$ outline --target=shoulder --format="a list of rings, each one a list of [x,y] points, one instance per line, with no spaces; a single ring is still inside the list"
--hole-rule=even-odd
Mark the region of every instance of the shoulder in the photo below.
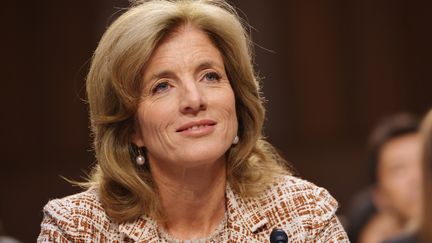
[[[264,194],[264,197],[274,197],[278,200],[273,201],[273,203],[288,203],[288,207],[292,209],[300,209],[306,206],[321,210],[323,214],[328,213],[335,213],[338,206],[337,202],[330,194],[327,190],[312,183],[308,181],[292,176],[282,176],[276,178],[274,183],[268,188]]]
[[[75,194],[59,199],[50,200],[44,207],[44,212],[70,213],[75,213],[79,214],[83,211],[90,209],[95,210],[103,210],[102,206],[99,200],[98,192],[96,188],[91,188],[83,192]]]
[[[282,176],[277,178],[273,184],[268,188],[262,196],[261,202],[261,206],[268,209],[266,212],[271,224],[275,227],[280,227],[290,229],[295,229],[296,232],[303,232],[306,238],[317,240],[323,238],[323,233],[331,235],[336,235],[344,240],[345,234],[336,216],[338,205],[337,201],[333,198],[327,190],[312,183],[302,179],[291,176]]]
[[[97,236],[102,232],[108,231],[112,222],[106,214],[100,202],[97,189],[91,188],[86,191],[59,199],[55,199],[48,202],[43,209],[44,217],[41,227],[41,232],[39,238],[40,242],[43,237],[54,237],[60,239],[60,237],[70,240],[86,239],[86,237],[93,238],[103,237],[103,235]]]

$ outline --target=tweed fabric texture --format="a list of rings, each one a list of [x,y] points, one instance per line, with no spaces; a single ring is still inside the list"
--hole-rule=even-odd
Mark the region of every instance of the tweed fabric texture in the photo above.
[[[289,242],[348,242],[347,236],[336,215],[337,203],[333,197],[324,189],[304,180],[291,176],[284,176],[276,179],[274,184],[270,186],[260,196],[252,198],[243,198],[234,192],[228,184],[226,191],[226,202],[228,217],[227,228],[230,238],[225,242],[269,242],[270,231],[275,228],[282,228],[288,234]],[[38,242],[162,242],[158,234],[157,223],[145,215],[131,222],[117,223],[111,220],[102,207],[99,198],[97,188],[92,188],[81,193],[50,201],[44,208],[44,216]]]

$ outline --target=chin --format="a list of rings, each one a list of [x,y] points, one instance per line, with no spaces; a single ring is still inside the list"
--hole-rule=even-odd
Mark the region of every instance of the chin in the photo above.
[[[192,166],[203,165],[209,165],[215,163],[216,161],[220,161],[224,159],[225,157],[226,150],[222,150],[216,151],[215,150],[211,151],[210,152],[208,148],[203,149],[195,148],[189,151],[183,151],[181,158],[179,158],[179,161],[184,161],[191,164]]]
[[[199,156],[194,156],[189,158],[189,160],[185,160],[185,161],[189,161],[192,164],[197,164],[195,165],[202,164],[202,165],[206,164],[208,165],[214,163],[218,161],[224,161],[225,157],[225,154],[219,155],[213,155],[209,154],[211,155]]]

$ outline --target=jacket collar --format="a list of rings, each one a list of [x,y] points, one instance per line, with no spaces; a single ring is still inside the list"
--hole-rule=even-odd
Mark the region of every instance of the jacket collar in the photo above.
[[[136,220],[130,222],[126,222],[119,224],[119,231],[122,235],[126,236],[136,242],[159,242],[158,239],[157,226],[157,222],[144,215]]]
[[[242,198],[233,191],[229,185],[226,186],[226,195],[229,227],[231,231],[235,230],[245,239],[250,239],[258,230],[263,228],[267,225],[269,221],[261,205],[261,200],[258,198]],[[119,229],[120,233],[137,242],[159,242],[157,227],[157,222],[145,215],[133,221],[119,224]]]
[[[226,192],[227,202],[227,208],[229,215],[229,219],[232,225],[244,228],[245,227],[252,233],[257,233],[258,229],[262,228],[269,222],[264,210],[260,204],[259,198],[243,198],[236,194],[234,192],[228,184]]]

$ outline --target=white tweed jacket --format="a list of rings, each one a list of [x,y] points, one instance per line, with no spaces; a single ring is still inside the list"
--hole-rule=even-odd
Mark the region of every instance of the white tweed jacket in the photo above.
[[[279,179],[258,197],[245,199],[236,194],[228,185],[226,189],[226,195],[228,215],[228,228],[230,237],[229,242],[269,242],[269,235],[273,228],[283,228],[288,235],[289,242],[349,242],[346,234],[335,214],[337,207],[337,203],[326,190],[304,180],[290,176],[284,176]],[[111,220],[104,210],[99,200],[97,189],[93,188],[81,193],[50,201],[44,208],[44,216],[38,242],[160,242],[156,222],[145,215],[132,222],[118,223]]]

